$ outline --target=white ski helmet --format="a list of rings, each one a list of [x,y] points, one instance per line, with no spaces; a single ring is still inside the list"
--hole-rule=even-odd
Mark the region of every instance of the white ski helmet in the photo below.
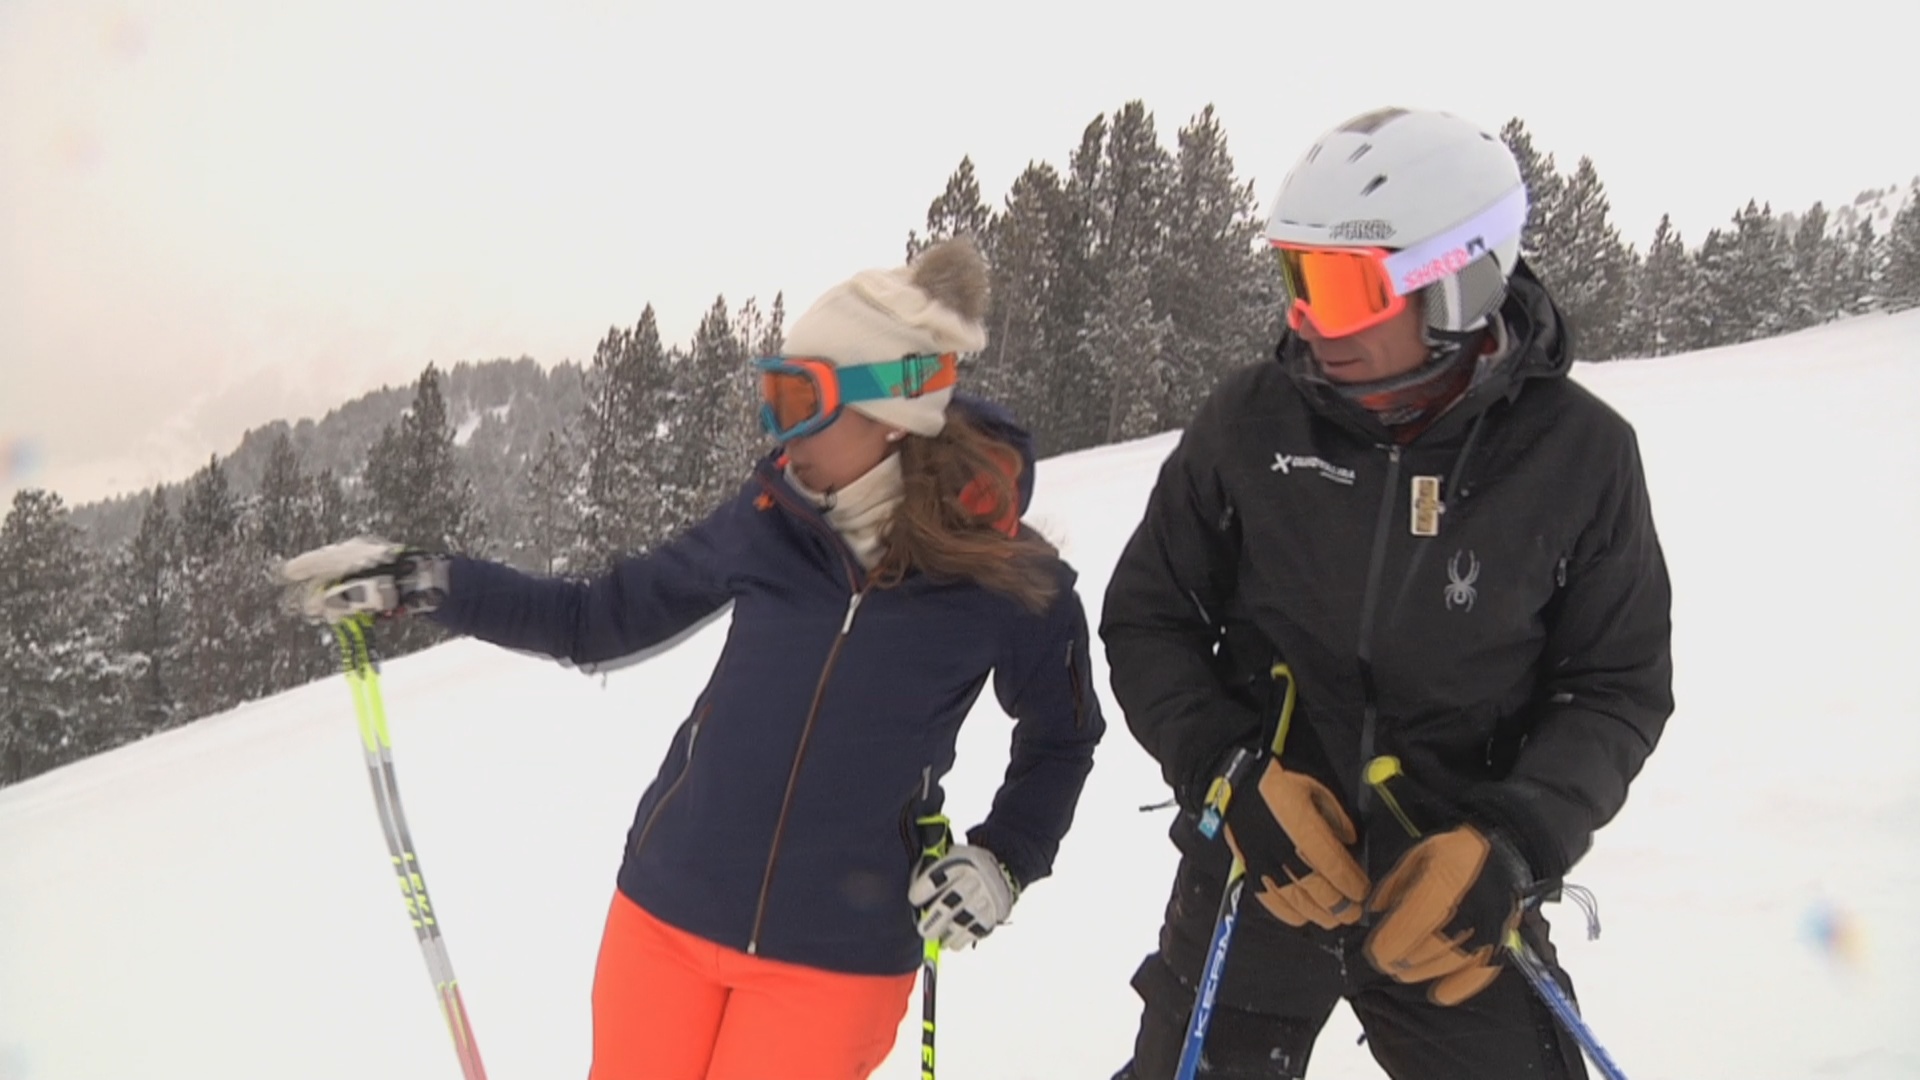
[[[1332,247],[1380,247],[1394,253],[1386,262],[1395,291],[1408,298],[1423,288],[1428,331],[1456,335],[1479,328],[1499,306],[1517,260],[1528,210],[1527,194],[1516,159],[1499,137],[1446,112],[1386,108],[1363,114],[1322,135],[1286,176],[1274,201],[1265,235],[1270,242]]]

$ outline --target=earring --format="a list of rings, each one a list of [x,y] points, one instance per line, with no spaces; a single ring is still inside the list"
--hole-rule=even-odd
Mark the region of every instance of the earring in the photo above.
[[[890,431],[885,437],[887,442],[896,443],[902,440],[905,435],[904,431]]]

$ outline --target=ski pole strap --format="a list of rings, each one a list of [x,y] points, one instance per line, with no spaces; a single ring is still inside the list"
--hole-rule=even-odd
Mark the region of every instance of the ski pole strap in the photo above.
[[[924,868],[927,864],[946,855],[952,847],[952,833],[950,821],[943,813],[918,817],[915,821],[915,833],[919,848],[920,865]]]
[[[1244,782],[1255,760],[1255,751],[1243,746],[1235,748],[1225,765],[1210,784],[1198,826],[1200,833],[1210,841],[1217,835],[1224,821],[1224,817],[1236,788]]]
[[[1247,747],[1237,747],[1209,786],[1198,825],[1199,832],[1207,839],[1212,840],[1218,833],[1235,789],[1247,780],[1247,774],[1256,764],[1259,752]],[[1297,688],[1289,666],[1284,663],[1276,663],[1269,669],[1277,699],[1272,725],[1272,732],[1266,747],[1277,759],[1283,750],[1297,703]]]

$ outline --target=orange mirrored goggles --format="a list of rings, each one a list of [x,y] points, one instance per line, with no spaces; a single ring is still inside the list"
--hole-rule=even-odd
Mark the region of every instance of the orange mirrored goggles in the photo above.
[[[780,443],[817,432],[834,422],[847,404],[898,397],[909,399],[954,386],[957,381],[957,353],[908,355],[897,359],[864,364],[837,366],[825,359],[806,357],[770,357],[757,359],[762,398],[761,418],[764,429]]]
[[[1275,242],[1286,292],[1288,325],[1297,332],[1309,319],[1318,333],[1327,337],[1341,337],[1362,331],[1391,319],[1405,308],[1405,298],[1395,290],[1388,263],[1393,253],[1381,248],[1325,248]]]
[[[1319,246],[1278,240],[1270,241],[1279,256],[1288,303],[1288,323],[1296,332],[1309,320],[1322,336],[1338,337],[1356,333],[1391,319],[1405,308],[1407,297],[1460,271],[1474,261],[1492,255],[1499,245],[1522,234],[1529,206],[1524,184],[1516,184],[1487,206],[1443,232],[1405,248]]]

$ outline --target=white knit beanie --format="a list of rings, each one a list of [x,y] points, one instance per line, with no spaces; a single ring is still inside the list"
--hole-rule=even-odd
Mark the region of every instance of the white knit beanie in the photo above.
[[[824,359],[838,366],[891,360],[914,355],[975,352],[985,347],[989,283],[985,261],[970,238],[958,237],[936,243],[905,267],[864,270],[830,289],[794,321],[781,348],[786,356]],[[937,436],[945,426],[945,411],[954,391],[948,387],[913,398],[891,398],[847,404],[873,419],[921,436]]]

